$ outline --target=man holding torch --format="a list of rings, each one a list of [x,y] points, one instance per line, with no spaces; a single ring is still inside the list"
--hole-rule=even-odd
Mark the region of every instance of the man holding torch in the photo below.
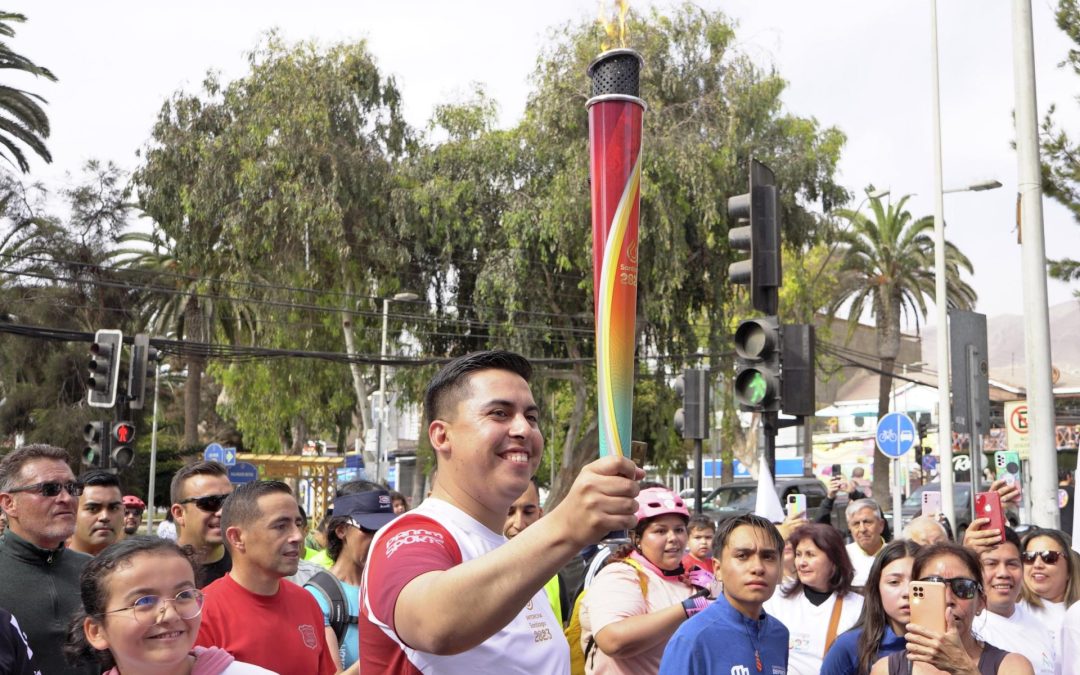
[[[361,589],[360,641],[361,672],[396,673],[499,673],[563,674],[569,671],[569,648],[543,591],[544,584],[585,546],[601,539],[609,531],[630,528],[635,525],[637,482],[644,474],[628,459],[611,455],[585,466],[564,500],[543,518],[508,541],[502,533],[508,509],[525,490],[542,457],[544,440],[538,425],[539,413],[528,382],[532,369],[527,359],[507,351],[471,353],[449,363],[430,381],[424,398],[429,438],[436,455],[439,478],[429,499],[379,531],[372,543]]]

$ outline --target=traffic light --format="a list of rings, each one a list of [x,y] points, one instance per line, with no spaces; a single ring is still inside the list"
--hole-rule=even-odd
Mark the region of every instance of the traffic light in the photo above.
[[[781,376],[781,409],[785,414],[795,416],[814,416],[816,412],[816,389],[815,364],[816,336],[814,326],[810,324],[789,324],[783,326],[781,330],[782,343],[781,358],[782,369]]]
[[[93,407],[112,408],[116,402],[121,350],[123,337],[120,330],[97,330],[94,342],[90,347],[91,357],[89,363],[88,394],[88,404]]]
[[[134,459],[134,454],[135,427],[133,423],[126,421],[113,423],[111,434],[111,451],[110,455],[113,467],[120,469],[130,466]]]
[[[686,369],[683,374],[676,377],[674,387],[677,394],[683,400],[683,406],[676,411],[674,421],[675,429],[681,434],[684,439],[704,439],[709,437],[709,426],[710,406],[707,371],[703,369]]]
[[[84,428],[84,437],[87,442],[87,446],[83,449],[82,456],[83,463],[90,466],[100,466],[103,455],[104,427],[103,422],[91,421]]]
[[[737,357],[737,368],[735,380],[735,397],[743,411],[760,412],[777,412],[780,408],[781,396],[781,334],[777,317],[771,316],[742,321],[735,333],[735,349]]]
[[[778,291],[782,280],[779,211],[777,191],[773,172],[763,164],[751,158],[750,167],[750,192],[732,197],[728,199],[729,243],[733,249],[749,252],[750,258],[729,264],[729,279],[732,283],[750,286],[751,305],[757,310],[770,315],[778,314]]]
[[[158,363],[162,360],[163,356],[156,348],[150,345],[148,334],[137,334],[134,339],[128,376],[128,402],[131,409],[143,409],[146,399],[146,381],[148,377],[153,376]]]

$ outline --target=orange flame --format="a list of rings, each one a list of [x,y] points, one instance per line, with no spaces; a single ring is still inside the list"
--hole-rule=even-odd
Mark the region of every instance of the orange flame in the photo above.
[[[617,40],[617,47],[626,47],[626,19],[629,9],[629,0],[614,0],[618,3],[611,12],[607,6],[607,0],[599,0],[599,14],[598,21],[606,34],[601,43],[601,50],[605,51],[614,47]]]

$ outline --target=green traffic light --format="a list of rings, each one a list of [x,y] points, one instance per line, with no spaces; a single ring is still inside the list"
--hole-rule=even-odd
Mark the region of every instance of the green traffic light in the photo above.
[[[767,384],[765,378],[762,373],[755,371],[751,375],[746,387],[749,400],[754,405],[758,405],[765,399],[767,391]]]

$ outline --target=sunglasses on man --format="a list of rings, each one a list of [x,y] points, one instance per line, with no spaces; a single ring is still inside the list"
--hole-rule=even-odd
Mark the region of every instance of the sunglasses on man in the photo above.
[[[982,585],[974,579],[961,577],[955,578],[946,578],[935,575],[923,577],[920,581],[938,582],[948,585],[954,595],[958,598],[966,600],[970,600],[976,597],[977,593],[982,589]]]
[[[53,481],[41,482],[11,489],[7,492],[12,493],[29,492],[36,493],[49,498],[53,498],[58,496],[62,490],[66,491],[73,497],[78,497],[84,492],[84,485],[76,481],[67,481],[65,482]]]
[[[225,500],[229,495],[227,494],[219,494],[217,495],[209,495],[198,497],[194,497],[181,500],[177,503],[183,504],[194,503],[199,510],[209,513],[215,513],[220,510]]]
[[[1065,554],[1059,551],[1045,550],[1040,551],[1028,551],[1020,554],[1022,561],[1026,564],[1034,564],[1037,557],[1042,559],[1043,562],[1048,565],[1054,565]]]

